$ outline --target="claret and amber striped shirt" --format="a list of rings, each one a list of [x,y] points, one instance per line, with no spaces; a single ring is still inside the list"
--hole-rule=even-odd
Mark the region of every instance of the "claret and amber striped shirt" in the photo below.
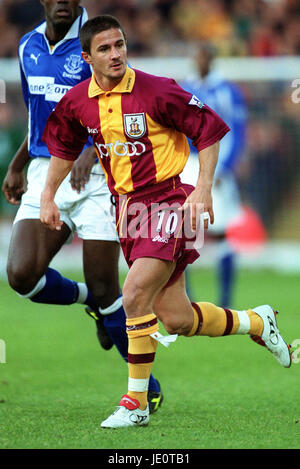
[[[197,97],[183,90],[174,80],[155,76],[127,67],[125,75],[121,81],[113,90],[106,92],[99,87],[94,76],[75,86],[63,97],[49,117],[43,136],[51,155],[69,160],[76,160],[89,136],[91,135],[101,164],[104,170],[110,191],[114,194],[125,194],[168,179],[181,173],[188,159],[189,149],[186,137],[190,137],[199,152],[219,140],[228,132],[229,128],[217,114],[207,106],[199,101]]]

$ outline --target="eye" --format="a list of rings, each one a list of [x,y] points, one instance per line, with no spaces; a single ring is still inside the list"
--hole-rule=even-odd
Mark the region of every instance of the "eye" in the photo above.
[[[108,46],[100,46],[98,49],[99,52],[106,52],[108,50]]]

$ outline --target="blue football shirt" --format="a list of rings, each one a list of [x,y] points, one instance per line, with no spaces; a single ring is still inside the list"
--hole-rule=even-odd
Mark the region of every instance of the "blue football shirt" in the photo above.
[[[82,50],[79,38],[79,32],[81,27],[88,18],[86,10],[81,7],[82,13],[75,21],[64,38],[58,43],[51,47],[45,34],[46,30],[46,22],[44,21],[33,30],[22,37],[19,46],[19,58],[22,88],[25,102],[28,109],[28,138],[29,154],[31,158],[40,157],[51,157],[46,145],[42,140],[42,136],[48,117],[59,101],[70,88],[91,76],[91,68],[81,57]]]

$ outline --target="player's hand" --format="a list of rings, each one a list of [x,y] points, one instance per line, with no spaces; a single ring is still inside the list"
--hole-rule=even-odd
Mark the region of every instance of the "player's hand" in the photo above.
[[[184,203],[178,211],[189,211],[190,221],[192,231],[196,231],[197,225],[199,221],[201,215],[208,213],[208,218],[204,219],[204,229],[207,230],[208,228],[208,222],[213,225],[214,221],[214,216],[212,199],[211,190],[211,184],[206,184],[208,185],[203,184],[196,187],[192,193],[188,196]]]
[[[88,149],[84,150],[75,162],[72,169],[71,173],[70,182],[72,189],[76,191],[79,194],[83,189],[84,191],[85,186],[89,181],[92,168],[95,163],[96,154],[93,148],[91,151],[89,147]]]
[[[43,200],[43,193],[41,199],[40,218],[41,222],[51,230],[56,230],[60,231],[63,224],[63,223],[60,219],[60,213],[58,208],[54,201],[51,201]]]
[[[19,204],[22,196],[27,190],[27,183],[23,171],[19,172],[14,171],[9,169],[3,182],[2,187],[2,191],[6,199],[10,204],[17,205]]]

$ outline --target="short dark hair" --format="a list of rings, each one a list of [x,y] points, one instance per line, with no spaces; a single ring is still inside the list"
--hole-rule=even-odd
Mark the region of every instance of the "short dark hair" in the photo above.
[[[92,38],[97,34],[103,31],[106,31],[113,28],[120,29],[125,39],[127,38],[122,27],[118,19],[110,15],[100,15],[102,16],[97,16],[87,21],[82,27],[79,34],[82,50],[87,53],[90,53],[90,49]]]

